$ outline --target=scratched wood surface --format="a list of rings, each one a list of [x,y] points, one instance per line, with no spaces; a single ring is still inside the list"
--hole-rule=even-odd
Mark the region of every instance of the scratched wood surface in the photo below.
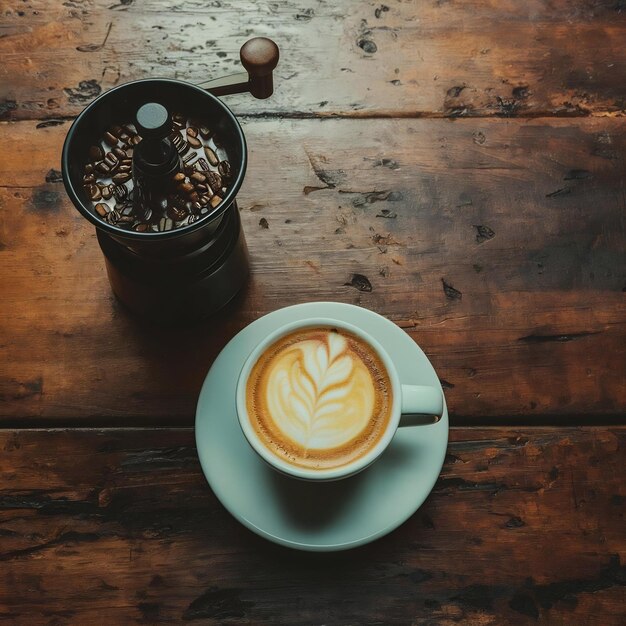
[[[59,151],[68,125],[39,129],[33,121],[14,122],[4,126],[4,147],[17,158],[7,160],[1,189],[0,352],[0,413],[5,424],[34,418],[62,424],[65,418],[90,422],[191,425],[200,386],[217,353],[235,333],[256,318],[279,307],[310,300],[343,301],[373,309],[402,326],[431,359],[442,380],[454,422],[514,416],[562,423],[575,413],[592,419],[625,414],[626,396],[622,347],[625,341],[624,148],[624,121],[596,119],[578,120],[536,120],[371,120],[364,131],[363,120],[249,120],[244,126],[251,148],[249,174],[238,198],[252,262],[252,278],[243,295],[224,314],[193,328],[145,328],[117,305],[110,291],[94,230],[70,204],[59,181]]]
[[[623,624],[625,603],[624,458],[626,432],[623,427],[568,428],[574,420],[592,424],[624,420],[626,401],[624,374],[626,260],[624,232],[626,120],[626,5],[623,0],[303,1],[163,0],[5,0],[0,9],[0,249],[0,622],[23,624],[152,623],[166,622],[324,624]],[[401,326],[428,354],[442,380],[453,424],[496,423],[497,428],[453,428],[443,472],[426,504],[395,533],[369,546],[345,554],[306,555],[273,546],[240,527],[217,502],[199,468],[191,427],[200,384],[217,353],[236,332],[263,314],[289,304],[322,299],[353,303],[378,311]],[[98,94],[128,80],[160,76],[198,82],[240,70],[237,50],[252,35],[272,36],[282,48],[273,97],[262,102],[241,94],[226,100],[244,123],[251,161],[239,201],[252,262],[250,285],[230,307],[209,322],[184,329],[146,327],[123,311],[111,294],[94,232],[69,203],[60,181],[59,150],[72,118]],[[48,426],[114,426],[106,429],[27,430]],[[512,420],[537,426],[512,429]],[[114,427],[161,425],[170,429]]]
[[[275,97],[261,103],[243,95],[228,100],[238,114],[290,116],[343,115],[462,116],[623,115],[626,108],[626,57],[622,51],[626,33],[626,6],[622,0],[530,0],[526,2],[487,0],[406,2],[347,0],[341,2],[307,1],[157,0],[137,2],[130,0],[70,0],[62,3],[45,0],[4,0],[0,25],[0,119],[57,119],[75,115],[99,93],[128,80],[162,75],[197,82],[239,70],[238,50],[247,38],[258,35],[274,37],[282,49],[282,60],[277,72]]]
[[[531,624],[584,624],[602,626],[622,624],[626,602],[626,538],[623,531],[626,508],[623,469],[626,458],[626,429],[617,427],[573,429],[453,429],[446,462],[432,494],[419,511],[394,533],[368,546],[350,552],[321,555],[299,553],[273,545],[245,530],[221,507],[200,473],[192,430],[133,430],[5,431],[0,432],[0,619],[10,624],[58,624],[113,623],[160,623],[201,620],[205,623],[348,624]]]

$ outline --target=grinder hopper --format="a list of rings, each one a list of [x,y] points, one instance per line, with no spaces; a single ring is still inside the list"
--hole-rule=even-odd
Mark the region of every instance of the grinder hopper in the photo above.
[[[235,198],[246,174],[247,148],[243,132],[235,116],[217,96],[249,91],[255,98],[268,98],[273,92],[273,70],[278,63],[279,51],[275,43],[265,38],[254,38],[245,43],[240,52],[241,61],[247,72],[217,79],[198,85],[172,79],[144,79],[123,84],[99,96],[75,120],[68,132],[62,151],[62,171],[65,188],[76,209],[96,227],[98,240],[104,255],[111,286],[118,299],[134,312],[157,321],[196,320],[215,312],[233,298],[245,283],[248,273],[247,251]],[[171,228],[153,231],[154,223],[141,230],[136,213],[142,211],[141,202],[134,198],[131,214],[135,227],[102,217],[94,208],[92,186],[85,184],[85,165],[90,162],[90,151],[95,143],[111,150],[100,140],[111,128],[130,120],[144,139],[128,150],[132,155],[132,178],[125,186],[131,196],[139,186],[148,194],[159,186],[159,182],[179,171],[183,175],[190,175],[192,165],[185,164],[170,144],[173,112],[190,119],[200,120],[210,128],[227,154],[229,162],[228,181],[216,204],[208,203],[195,213]],[[120,141],[117,152],[122,155],[125,143]]]

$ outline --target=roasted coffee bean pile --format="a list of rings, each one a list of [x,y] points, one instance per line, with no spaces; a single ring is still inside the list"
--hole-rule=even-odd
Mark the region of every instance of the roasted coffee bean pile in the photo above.
[[[152,232],[167,231],[193,223],[219,205],[226,193],[232,177],[232,169],[220,139],[206,126],[188,119],[184,115],[176,113],[173,117],[173,127],[170,139],[181,157],[183,170],[173,177],[168,194],[163,195],[150,209],[143,207],[138,210],[133,200],[132,160],[133,148],[142,140],[132,123],[112,127],[105,132],[101,142],[89,149],[89,161],[84,167],[83,183],[87,194],[92,202],[95,215],[103,221],[125,229],[140,232]]]

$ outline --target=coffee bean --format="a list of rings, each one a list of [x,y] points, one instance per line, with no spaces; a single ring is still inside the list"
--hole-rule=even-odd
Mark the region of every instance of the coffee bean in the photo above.
[[[112,185],[108,185],[103,187],[101,191],[102,197],[103,199],[107,200],[111,198],[112,196]]]
[[[198,134],[198,130],[197,128],[193,126],[189,126],[186,130],[186,134],[190,137],[195,138],[197,138]]]
[[[204,206],[210,202],[210,196],[208,195],[202,195],[198,201],[201,206]]]
[[[96,164],[95,169],[96,171],[104,176],[108,176],[110,174],[111,170],[109,166],[103,161],[100,161],[100,162]]]
[[[181,138],[180,141],[177,146],[176,142],[175,144],[174,144],[180,156],[184,155],[190,150],[190,146],[188,142]]]
[[[219,193],[222,187],[222,178],[218,173],[210,171],[205,173],[206,180],[211,189],[214,193]]]
[[[183,158],[183,162],[186,164],[187,164],[191,165],[193,161],[196,157],[197,156],[195,152],[190,152],[188,155]]]
[[[127,159],[127,155],[126,151],[121,148],[117,147],[115,147],[112,152],[120,161]]]
[[[117,184],[125,183],[125,182],[129,181],[131,177],[131,173],[128,171],[124,172],[121,172],[116,174],[112,177],[112,181]]]
[[[118,220],[119,220],[121,216],[118,211],[115,208],[114,210],[108,213],[106,218],[108,222],[112,224],[116,224]]]
[[[126,186],[122,184],[114,185],[112,191],[114,196],[117,201],[121,201],[125,200],[128,196],[128,190]]]
[[[120,136],[124,131],[122,127],[118,125],[115,125],[109,129],[110,133],[117,137],[121,137]]]
[[[110,169],[111,173],[113,173],[117,170],[119,163],[119,159],[111,152],[105,156],[104,162]]]
[[[198,171],[205,172],[209,170],[209,165],[207,161],[203,158],[199,158],[197,162],[196,161],[195,166]]]
[[[200,196],[198,192],[194,190],[194,191],[189,194],[189,197],[191,202],[195,202],[199,200]]]
[[[196,187],[196,191],[201,194],[203,194],[207,193],[209,189],[207,185],[203,183],[201,184],[197,184]]]
[[[199,128],[199,132],[201,136],[205,139],[209,139],[211,136],[211,131],[208,127],[204,126],[200,126]]]
[[[108,145],[112,147],[116,146],[118,142],[118,138],[110,132],[108,130],[104,135],[104,142]]]
[[[83,184],[85,185],[90,184],[94,184],[96,181],[96,176],[93,174],[87,174],[83,176]]]
[[[100,146],[98,146],[94,145],[89,148],[89,156],[93,161],[97,161],[102,160],[103,156],[104,156],[104,152]]]
[[[167,199],[169,204],[171,204],[180,207],[185,207],[187,202],[186,198],[181,195],[177,194],[170,194]]]
[[[186,223],[190,224],[195,223],[199,218],[196,214],[193,214],[189,215],[188,222]]]
[[[130,224],[134,222],[135,221],[134,217],[133,217],[129,215],[121,215],[118,221],[118,224]]]
[[[136,134],[136,130],[133,124],[131,123],[127,123],[129,124],[124,124],[123,127],[124,131],[131,136],[135,134]]]
[[[94,184],[90,184],[85,187],[90,200],[94,201],[98,200],[102,197],[100,188]]]
[[[194,187],[191,183],[185,182],[180,184],[177,188],[181,193],[188,194],[194,191]]]
[[[194,211],[199,211],[202,207],[203,206],[200,201],[198,201],[191,204]]]
[[[134,228],[135,231],[140,232],[146,232],[148,229],[148,224],[146,223],[138,223]]]
[[[221,202],[222,200],[222,198],[216,194],[210,199],[210,203],[213,208],[217,207]]]
[[[119,136],[120,141],[124,144],[128,144],[130,142],[131,138],[131,137],[128,133],[124,132],[122,132]]]
[[[183,170],[186,175],[189,176],[195,172],[196,171],[194,165],[186,164],[183,166]]]
[[[87,163],[84,168],[84,173],[86,174],[90,174],[94,172],[94,164],[92,163]]]
[[[120,160],[120,165],[123,166],[132,166],[132,158],[127,158]]]
[[[128,164],[124,165],[120,165],[118,169],[119,173],[130,173],[132,170],[132,165]]]
[[[174,221],[178,222],[183,220],[188,214],[187,208],[178,207],[174,205],[170,205],[167,210],[167,215]]]
[[[187,119],[182,113],[173,113],[172,117],[172,121],[177,125],[183,127],[186,125]]]
[[[135,135],[130,138],[129,144],[134,146],[141,142],[141,136],[137,135]]]
[[[193,148],[197,149],[202,147],[202,143],[201,140],[196,137],[188,136],[187,141]]]
[[[218,171],[222,177],[227,179],[231,177],[232,172],[230,163],[226,160],[219,162],[218,169]]]
[[[205,145],[204,150],[204,151],[209,162],[212,166],[217,166],[219,162],[219,160],[217,156],[213,150],[209,147]]]
[[[108,213],[110,210],[108,205],[104,203],[98,203],[94,206],[96,211],[100,217],[105,217]]]
[[[120,215],[130,206],[131,206],[128,201],[128,199],[124,200],[116,200],[115,204],[114,209],[120,213]]]
[[[184,181],[185,179],[185,174],[181,172],[178,172],[174,175],[173,180],[174,182],[179,183]]]
[[[196,182],[199,183],[203,183],[205,180],[205,176],[203,173],[199,172],[194,172],[190,177],[191,180]]]

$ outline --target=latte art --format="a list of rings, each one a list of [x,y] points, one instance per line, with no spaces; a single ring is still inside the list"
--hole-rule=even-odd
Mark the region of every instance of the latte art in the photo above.
[[[298,466],[324,468],[338,467],[361,457],[380,439],[388,424],[392,403],[391,386],[387,372],[374,350],[362,340],[348,332],[324,328],[305,328],[288,335],[266,350],[253,368],[247,383],[247,409],[253,426],[266,447],[276,455]]]
[[[328,333],[324,341],[312,340],[302,341],[278,355],[268,369],[268,379],[265,393],[268,410],[276,426],[296,443],[307,449],[324,449],[339,446],[354,438],[364,429],[371,417],[375,401],[375,389],[368,370],[357,356],[349,353],[346,339],[337,333]]]

